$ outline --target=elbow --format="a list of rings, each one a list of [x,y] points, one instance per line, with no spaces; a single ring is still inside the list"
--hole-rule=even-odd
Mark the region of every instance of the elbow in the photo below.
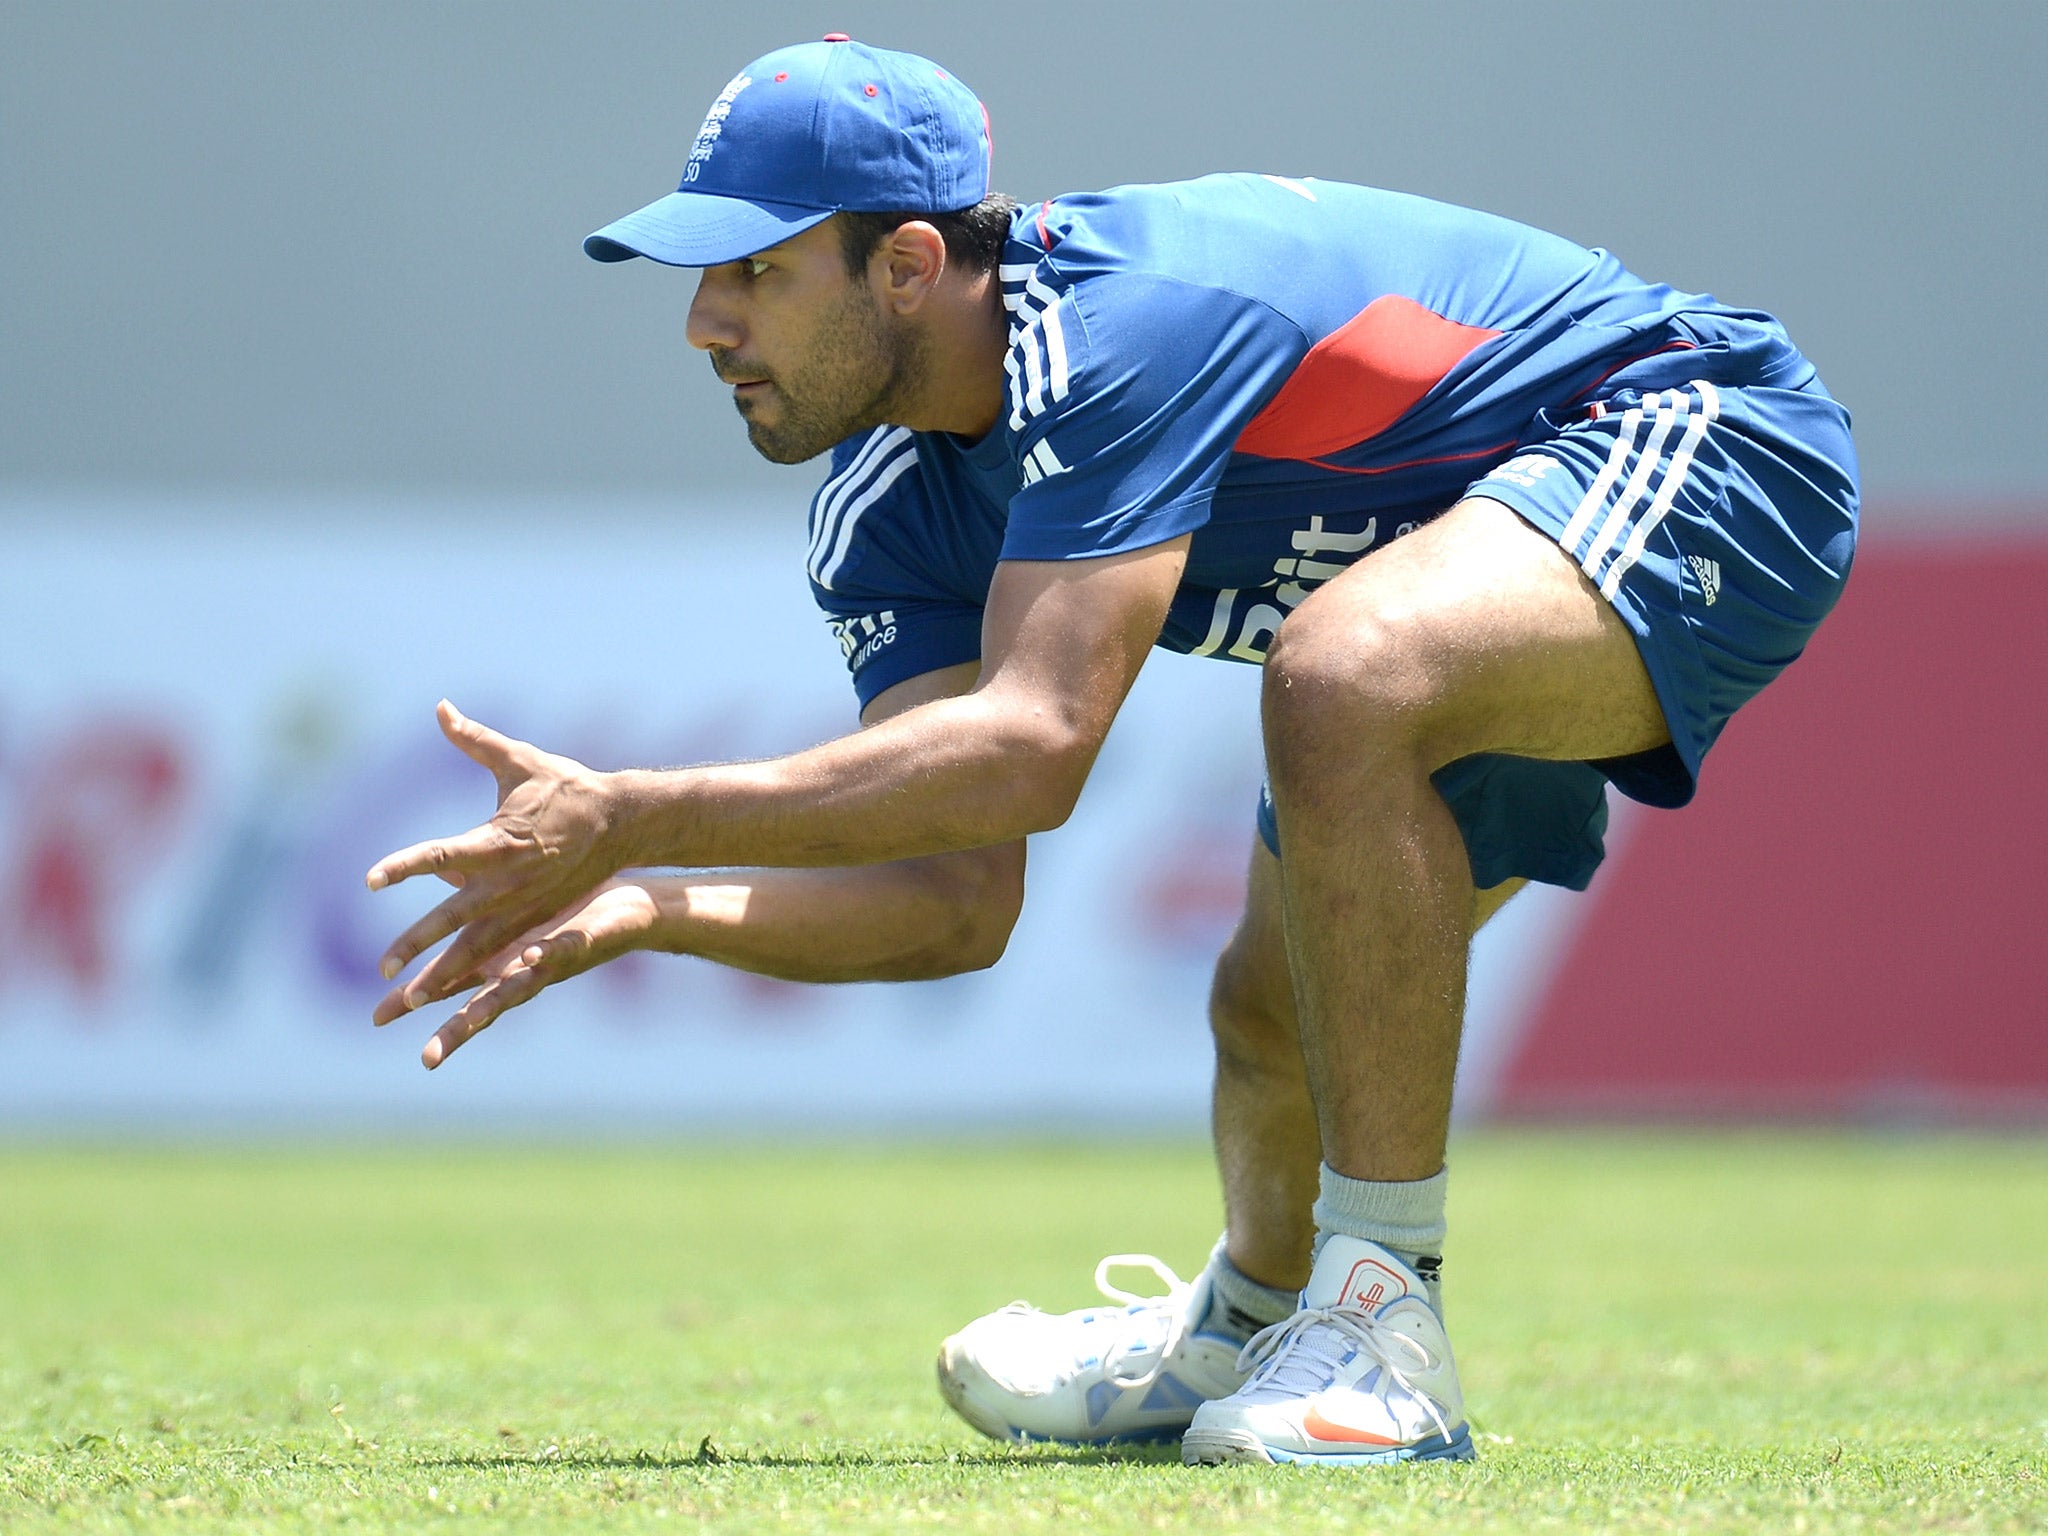
[[[1027,835],[1058,829],[1071,817],[1101,745],[1100,734],[1073,730],[1048,731],[1033,741],[1029,749],[1018,754],[1018,767],[1010,787],[1014,817],[1020,834]]]
[[[929,940],[912,955],[901,979],[937,979],[988,969],[1002,958],[1022,908],[1024,885],[1024,846],[1022,841],[923,861],[930,886],[930,910],[940,917]]]

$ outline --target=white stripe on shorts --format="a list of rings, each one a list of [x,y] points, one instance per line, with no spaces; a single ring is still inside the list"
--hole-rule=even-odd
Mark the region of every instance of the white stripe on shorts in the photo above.
[[[1629,517],[1648,489],[1650,481],[1660,468],[1663,445],[1680,417],[1689,407],[1689,400],[1677,391],[1667,391],[1655,397],[1656,419],[1633,471],[1608,514],[1592,544],[1582,556],[1580,563],[1587,575],[1598,580],[1600,563],[1626,528]]]
[[[1558,538],[1559,544],[1612,601],[1624,577],[1641,557],[1652,534],[1675,504],[1702,440],[1720,414],[1720,398],[1711,384],[1696,380],[1683,390],[1669,390],[1646,398],[1623,413],[1617,422],[1615,441],[1606,460]],[[1665,445],[1683,423],[1675,448],[1666,457]],[[1647,417],[1651,428],[1637,453],[1637,440]],[[1618,494],[1613,489],[1629,470]],[[1597,518],[1599,528],[1586,540]]]
[[[1701,399],[1701,409],[1693,415],[1674,455],[1655,499],[1632,533],[1621,554],[1610,567],[1601,587],[1602,594],[1610,600],[1614,597],[1625,574],[1639,559],[1652,533],[1669,511],[1688,472],[1699,444],[1719,414],[1720,403],[1717,391],[1707,381],[1695,381],[1692,386]]]
[[[1635,444],[1636,435],[1643,418],[1642,406],[1638,405],[1624,412],[1617,429],[1614,445],[1606,462],[1557,541],[1568,552],[1573,552],[1620,475]]]

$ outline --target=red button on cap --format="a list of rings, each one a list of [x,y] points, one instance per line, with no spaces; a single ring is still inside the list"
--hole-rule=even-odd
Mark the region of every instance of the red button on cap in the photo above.
[[[822,40],[829,43],[836,43],[851,42],[849,34],[840,33],[831,33],[825,35]]]

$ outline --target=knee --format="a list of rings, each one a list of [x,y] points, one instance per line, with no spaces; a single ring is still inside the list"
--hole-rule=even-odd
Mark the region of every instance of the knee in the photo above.
[[[1427,733],[1437,696],[1424,623],[1411,608],[1368,587],[1347,593],[1342,604],[1309,598],[1282,625],[1268,651],[1263,670],[1262,705],[1270,768],[1283,777],[1332,748],[1355,762],[1360,753],[1415,744]]]

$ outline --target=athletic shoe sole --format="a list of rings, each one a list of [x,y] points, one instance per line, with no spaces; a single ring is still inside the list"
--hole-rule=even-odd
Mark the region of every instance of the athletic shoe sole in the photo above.
[[[965,1373],[962,1354],[956,1339],[948,1338],[942,1345],[935,1364],[939,1391],[948,1405],[974,1429],[993,1439],[1019,1444],[1054,1444],[1085,1448],[1168,1444],[1181,1440],[1183,1427],[1163,1426],[1111,1436],[1088,1439],[1051,1436],[1019,1429],[975,1400]]]
[[[1360,1467],[1426,1460],[1471,1461],[1477,1456],[1467,1428],[1462,1427],[1451,1441],[1434,1438],[1413,1445],[1368,1452],[1299,1452],[1268,1446],[1251,1430],[1193,1427],[1182,1437],[1183,1461],[1190,1465],[1219,1465],[1241,1463],[1339,1467]]]
[[[972,1427],[989,1438],[1014,1441],[1023,1438],[1004,1419],[988,1412],[975,1398],[963,1373],[963,1358],[958,1339],[949,1337],[941,1346],[935,1363],[939,1389],[946,1403]]]

